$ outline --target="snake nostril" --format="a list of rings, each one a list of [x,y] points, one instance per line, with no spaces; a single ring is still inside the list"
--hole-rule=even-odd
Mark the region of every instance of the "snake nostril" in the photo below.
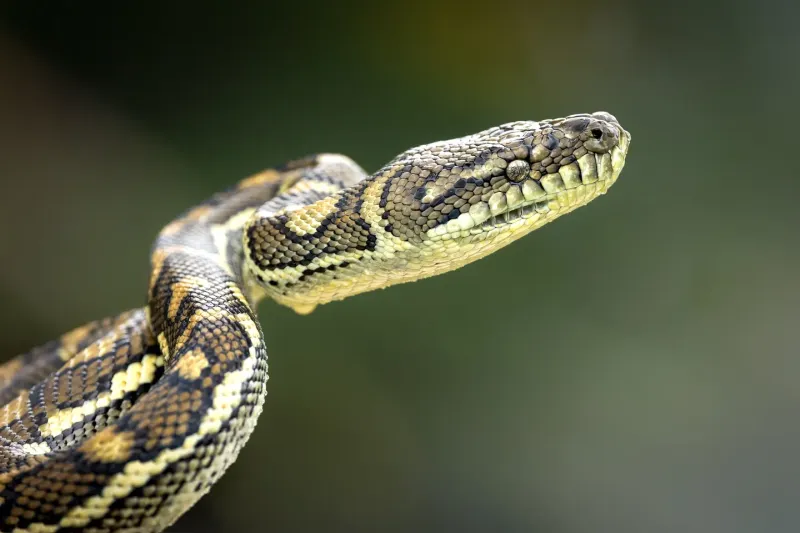
[[[588,125],[583,134],[585,139],[584,145],[587,150],[597,153],[605,153],[612,149],[618,139],[617,129],[612,125],[603,121],[595,121]]]

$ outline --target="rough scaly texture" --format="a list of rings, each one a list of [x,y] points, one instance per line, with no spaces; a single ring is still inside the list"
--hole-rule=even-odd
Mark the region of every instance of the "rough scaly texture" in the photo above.
[[[162,230],[153,248],[148,307],[83,326],[0,367],[0,532],[155,532],[164,530],[207,491],[234,460],[254,428],[266,394],[267,360],[263,334],[253,309],[265,295],[300,312],[355,294],[449,271],[483,256],[606,192],[622,170],[630,137],[610,114],[598,113],[548,121],[511,123],[458,139],[425,145],[406,151],[370,177],[344,155],[319,155],[253,176],[187,212]]]

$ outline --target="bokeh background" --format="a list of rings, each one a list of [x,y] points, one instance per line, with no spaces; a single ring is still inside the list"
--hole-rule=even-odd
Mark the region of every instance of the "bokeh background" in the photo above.
[[[256,170],[316,151],[343,152],[372,170],[409,146],[469,133],[503,122],[602,110],[613,112],[634,136],[628,165],[610,195],[500,252],[451,274],[325,306],[306,318],[269,302],[259,309],[270,349],[270,392],[259,426],[238,461],[209,495],[171,529],[175,532],[609,532],[779,532],[800,530],[800,279],[800,199],[797,3],[772,1],[573,2],[481,2],[467,0],[368,4],[237,2],[5,2],[0,10],[0,352],[7,358],[85,321],[144,304],[149,246],[160,227],[183,210]]]

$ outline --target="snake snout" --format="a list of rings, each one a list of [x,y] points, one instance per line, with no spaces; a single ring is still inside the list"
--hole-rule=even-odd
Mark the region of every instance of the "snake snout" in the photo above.
[[[592,116],[605,115],[614,121],[612,122],[603,118],[590,120],[586,127],[590,135],[584,145],[588,151],[601,154],[609,152],[614,147],[618,145],[620,138],[620,133],[619,126],[614,117],[605,113],[596,113]]]
[[[616,118],[611,114],[604,112],[595,112],[597,113],[571,115],[561,120],[558,124],[565,136],[582,144],[585,150],[598,154],[608,153],[620,142],[621,128]]]

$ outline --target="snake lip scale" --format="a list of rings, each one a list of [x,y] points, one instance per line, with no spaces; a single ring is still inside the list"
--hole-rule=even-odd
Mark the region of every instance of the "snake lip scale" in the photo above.
[[[267,357],[264,335],[254,309],[262,298],[270,298],[303,314],[317,306],[371,290],[445,273],[476,260],[606,193],[623,169],[631,137],[609,113],[599,112],[549,120],[512,122],[460,138],[409,148],[370,176],[345,155],[319,154],[253,175],[184,213],[162,229],[153,246],[147,306],[84,325],[0,366],[0,531],[19,533],[151,533],[163,531],[204,495],[235,460],[254,428],[266,397]]]

